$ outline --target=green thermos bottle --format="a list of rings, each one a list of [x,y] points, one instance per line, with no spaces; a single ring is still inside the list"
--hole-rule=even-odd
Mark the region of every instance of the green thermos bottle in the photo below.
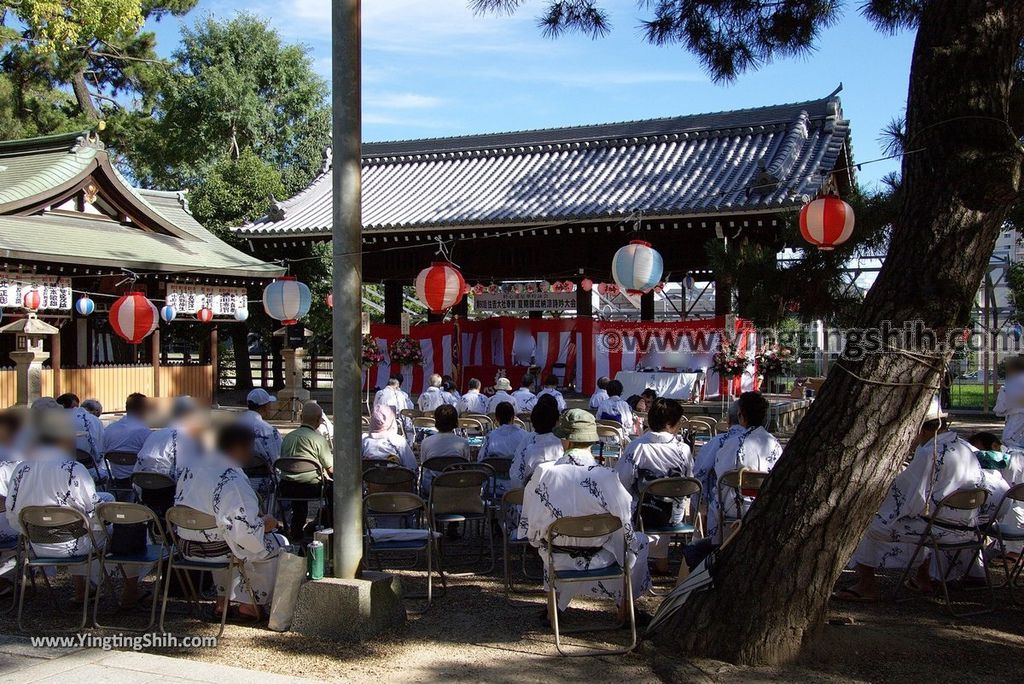
[[[324,575],[324,546],[322,542],[314,540],[307,547],[307,556],[308,572],[310,579],[315,580],[323,579]]]

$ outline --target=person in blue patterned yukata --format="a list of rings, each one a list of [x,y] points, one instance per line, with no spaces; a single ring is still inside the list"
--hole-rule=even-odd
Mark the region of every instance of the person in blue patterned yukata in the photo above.
[[[540,463],[524,491],[523,513],[520,520],[520,532],[538,549],[545,565],[545,584],[548,580],[547,530],[559,518],[611,513],[621,521],[626,540],[626,557],[623,557],[622,539],[618,532],[604,539],[590,540],[594,545],[575,551],[554,554],[554,564],[558,570],[582,570],[606,567],[614,563],[631,567],[632,594],[635,600],[650,587],[650,574],[647,564],[648,538],[633,529],[633,498],[612,469],[596,465],[574,465],[570,463]],[[625,610],[624,585],[595,581],[562,585],[557,598],[558,610],[565,610],[572,598],[578,595],[615,599],[621,610]],[[589,412],[573,408],[564,414],[559,424],[560,437],[571,444],[597,443],[596,421]]]
[[[880,591],[876,576],[876,570],[905,569],[911,561],[917,543],[927,524],[921,515],[934,511],[941,500],[961,488],[984,488],[991,494],[980,514],[983,523],[991,517],[1008,487],[1000,472],[983,468],[977,449],[948,428],[947,414],[941,409],[937,397],[931,405],[916,441],[917,449],[908,467],[896,478],[852,558],[857,578],[854,584],[835,593],[832,598],[843,601],[872,602],[880,600]],[[943,553],[944,558],[933,557],[928,548],[921,548],[916,557],[916,578],[912,580],[913,588],[923,593],[933,591],[932,578],[938,578],[945,574],[954,553]],[[958,579],[971,569],[981,570],[977,558],[961,553],[954,567],[950,568],[948,579]],[[971,533],[944,527],[933,527],[933,533],[942,543],[974,538]],[[959,525],[972,523],[972,512],[944,510],[941,517]]]
[[[733,401],[729,406],[727,416],[728,430],[713,437],[701,447],[694,462],[694,477],[702,484],[702,496],[709,512],[718,506],[717,499],[715,465],[718,452],[728,440],[744,431],[744,427],[739,424],[739,401]],[[710,534],[705,530],[705,538],[710,538]]]
[[[9,486],[12,473],[22,460],[22,455],[15,445],[16,436],[20,432],[22,423],[22,413],[14,409],[0,410],[0,598],[9,596],[13,589],[13,572],[16,567],[16,557],[15,550],[18,537],[17,529],[10,525],[5,514]]]
[[[717,491],[718,478],[729,472],[744,468],[754,471],[767,472],[771,470],[783,452],[779,441],[765,429],[770,403],[759,392],[751,391],[742,393],[737,401],[738,419],[741,430],[727,438],[715,454],[713,473],[704,476],[710,491]],[[722,505],[708,506],[708,537],[718,543],[723,543],[725,536],[725,530],[720,529],[720,513],[722,508],[733,518],[741,508],[744,515],[753,503],[753,497],[744,496],[737,502],[735,489],[724,489]]]
[[[201,531],[175,530],[181,541],[181,553],[188,559],[204,561],[224,561],[232,554],[244,562],[241,575],[228,587],[228,570],[213,572],[218,595],[218,609],[212,617],[218,620],[227,600],[239,602],[237,607],[228,607],[230,619],[253,623],[264,617],[262,607],[269,606],[276,578],[278,557],[289,541],[282,535],[274,532],[279,523],[270,515],[260,515],[258,498],[241,467],[249,460],[253,437],[247,426],[237,423],[224,426],[218,434],[216,452],[201,460],[189,462],[179,474],[174,505],[186,506],[215,517],[216,528]]]
[[[253,455],[272,466],[280,455],[282,438],[277,428],[269,424],[267,420],[272,413],[276,398],[260,387],[250,391],[247,397],[247,410],[239,417],[239,422],[248,427],[256,437],[253,446]]]

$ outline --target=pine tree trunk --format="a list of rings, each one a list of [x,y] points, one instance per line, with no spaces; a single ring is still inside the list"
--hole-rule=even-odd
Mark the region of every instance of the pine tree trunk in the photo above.
[[[744,664],[780,663],[793,658],[823,619],[831,589],[900,468],[951,352],[944,343],[921,339],[915,354],[884,352],[835,363],[807,416],[803,419],[735,540],[720,553],[712,590],[692,597],[671,626],[656,637],[664,653],[718,658]],[[861,330],[879,329],[885,322],[919,321],[942,336],[968,324],[970,308],[1008,209],[1020,193],[1022,151],[1006,122],[1014,67],[1024,33],[1024,3],[1017,0],[935,0],[924,4],[913,55],[907,112],[908,146],[903,162],[905,199],[885,263],[864,303],[859,322]]]
[[[248,327],[243,324],[229,326],[235,362],[235,382],[236,389],[243,390],[253,389],[253,381],[248,344]]]
[[[94,102],[85,79],[84,69],[80,69],[72,75],[72,87],[78,105],[82,113],[95,120],[100,119],[100,114]]]

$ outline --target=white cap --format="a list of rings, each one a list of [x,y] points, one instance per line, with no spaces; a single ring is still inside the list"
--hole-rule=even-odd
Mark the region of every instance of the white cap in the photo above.
[[[937,420],[948,417],[948,413],[942,409],[939,397],[936,394],[932,399],[929,405],[928,410],[923,422],[927,422]]]
[[[504,377],[500,377],[495,383],[495,389],[503,391],[508,391],[512,389],[511,383],[509,379]]]
[[[276,401],[276,397],[269,394],[265,389],[257,388],[250,391],[247,396],[247,402],[259,406],[263,406],[272,403]]]

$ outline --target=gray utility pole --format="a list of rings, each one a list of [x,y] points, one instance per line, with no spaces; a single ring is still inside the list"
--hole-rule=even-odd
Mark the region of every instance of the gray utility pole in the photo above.
[[[334,518],[333,556],[335,577],[353,580],[359,571],[363,548],[361,472],[361,295],[362,273],[361,248],[361,21],[360,0],[332,0],[333,222],[333,410],[335,423],[333,512]]]

